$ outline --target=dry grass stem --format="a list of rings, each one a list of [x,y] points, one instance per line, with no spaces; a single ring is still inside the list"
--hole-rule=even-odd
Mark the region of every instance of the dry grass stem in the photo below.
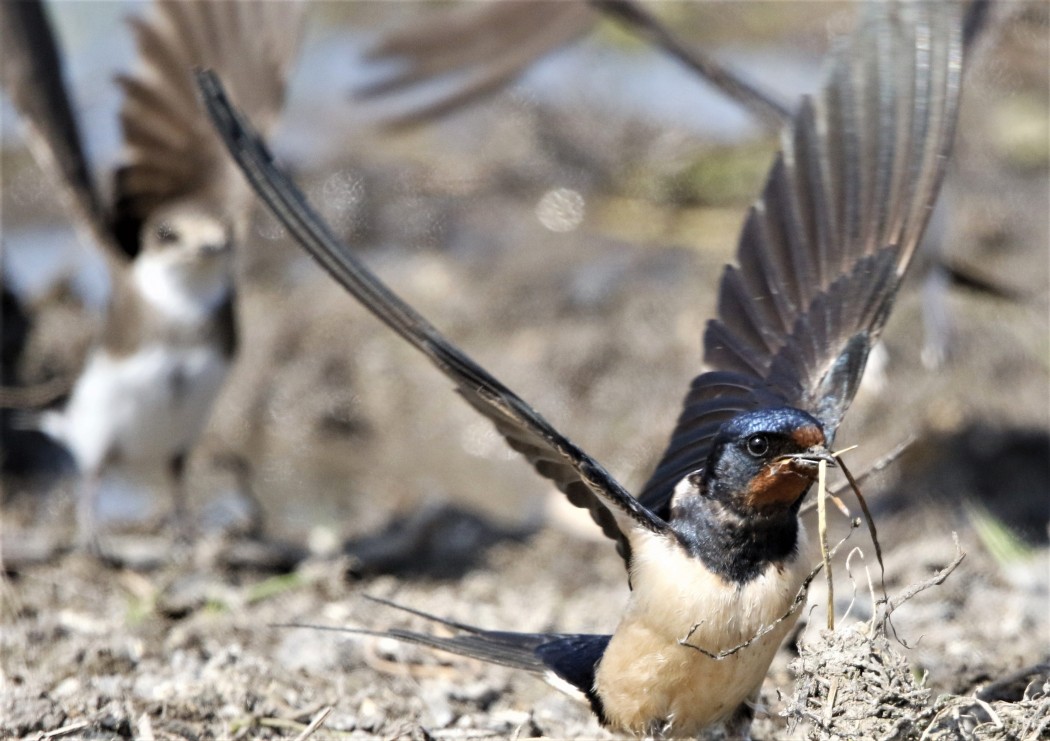
[[[771,631],[779,624],[796,612],[805,601],[809,586],[824,567],[823,561],[813,568],[804,580],[788,610],[776,620],[766,625],[747,640],[729,649],[715,652],[693,644],[688,641],[698,629],[703,625],[703,621],[693,624],[685,637],[679,639],[678,644],[690,648],[716,660],[721,660],[749,646],[755,641]],[[850,530],[828,553],[829,559],[835,555],[839,549],[848,539],[860,524],[859,518],[851,522]]]
[[[73,733],[88,727],[90,723],[85,721],[67,725],[45,733],[40,736],[41,739],[51,739],[56,738]]]
[[[315,733],[321,726],[333,710],[333,706],[327,706],[317,713],[306,728],[295,739],[295,741],[304,741]]]
[[[838,463],[857,499],[863,513],[875,551],[876,558],[880,568],[880,581],[884,599],[888,599],[885,581],[885,568],[880,544],[878,538],[877,529],[872,515],[856,479],[852,474],[841,458],[837,458]]]
[[[833,578],[827,541],[826,492],[826,462],[822,460],[818,464],[818,530],[821,553],[828,588],[827,609],[827,626],[829,630],[834,630],[834,597]]]

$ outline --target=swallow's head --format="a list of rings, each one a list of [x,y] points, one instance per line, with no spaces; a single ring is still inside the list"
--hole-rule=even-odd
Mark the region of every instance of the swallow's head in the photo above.
[[[212,210],[189,200],[168,203],[156,209],[145,222],[142,235],[142,251],[164,255],[166,259],[172,262],[207,264],[212,263],[222,263],[228,260],[232,242],[232,231],[226,221]]]
[[[817,477],[820,460],[835,466],[834,459],[826,447],[826,440],[821,424],[808,413],[792,408],[777,408],[741,414],[724,423],[717,433],[699,483],[702,494],[720,501],[741,513],[753,512],[770,513],[791,509],[797,504]]]
[[[171,297],[170,303],[177,309],[183,305],[199,307],[203,311],[209,311],[227,299],[232,281],[232,230],[225,219],[191,201],[169,203],[156,209],[142,227],[141,241],[142,249],[136,260],[135,270],[144,294],[148,297]]]

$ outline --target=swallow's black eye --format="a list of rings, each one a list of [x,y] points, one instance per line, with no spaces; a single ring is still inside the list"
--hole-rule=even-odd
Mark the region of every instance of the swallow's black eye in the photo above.
[[[747,441],[747,450],[750,455],[754,457],[759,458],[767,454],[769,450],[769,440],[765,435],[757,434],[750,437]]]
[[[179,237],[178,233],[166,222],[159,224],[155,232],[160,243],[165,244],[172,244],[178,241]]]

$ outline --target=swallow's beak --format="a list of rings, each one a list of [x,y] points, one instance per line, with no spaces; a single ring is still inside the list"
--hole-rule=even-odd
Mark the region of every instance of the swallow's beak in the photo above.
[[[790,467],[798,473],[813,477],[817,476],[819,463],[822,461],[833,467],[837,467],[837,462],[833,454],[822,445],[815,445],[803,452],[782,456],[779,460],[789,461]]]

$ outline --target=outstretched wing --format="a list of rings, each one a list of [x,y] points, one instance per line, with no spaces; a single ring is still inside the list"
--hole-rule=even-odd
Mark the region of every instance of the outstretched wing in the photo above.
[[[664,513],[676,482],[705,463],[713,435],[721,423],[738,413],[777,403],[807,410],[821,421],[830,441],[856,391],[869,352],[885,324],[898,286],[921,238],[940,187],[953,138],[959,101],[962,50],[956,3],[874,3],[849,42],[835,53],[827,82],[816,99],[806,99],[783,138],[782,152],[777,156],[760,199],[748,212],[738,248],[737,265],[727,267],[720,283],[717,318],[709,323],[704,336],[705,361],[712,370],[694,379],[668,447],[639,499],[653,510]]]
[[[69,208],[81,227],[86,227],[91,240],[102,245],[109,245],[107,215],[83,149],[83,142],[63,77],[61,56],[45,10],[39,0],[0,3],[0,48],[2,52],[0,74],[4,88],[18,109],[28,127],[30,148],[42,168],[53,173]],[[118,264],[124,262],[117,249],[110,249],[107,256]]]
[[[299,2],[257,2],[253,0],[196,1],[158,0],[147,16],[130,20],[137,43],[140,61],[132,74],[118,78],[126,96],[120,116],[125,142],[124,161],[116,175],[113,229],[123,250],[133,257],[138,251],[141,225],[157,206],[183,197],[201,197],[220,212],[231,216],[243,230],[251,194],[224,150],[198,100],[192,72],[195,67],[211,67],[226,79],[231,96],[265,134],[273,127],[282,106],[286,83],[302,32],[302,8]]]
[[[348,246],[338,240],[319,216],[310,208],[301,192],[275,164],[262,141],[227,101],[217,77],[209,71],[198,74],[198,82],[210,115],[233,156],[258,195],[295,238],[338,282],[372,313],[431,360],[434,365],[453,381],[458,392],[478,411],[493,422],[512,448],[524,455],[539,473],[555,482],[575,505],[588,508],[609,536],[621,541],[628,528],[639,525],[654,532],[668,532],[666,523],[644,508],[598,463],[561,434],[524,401],[455,346],[368,270]]]
[[[403,66],[398,72],[356,92],[357,97],[373,98],[396,93],[444,76],[457,74],[462,77],[448,92],[391,121],[391,125],[408,125],[435,118],[461,107],[508,84],[538,59],[587,33],[594,25],[597,17],[587,3],[574,0],[555,2],[528,0],[502,0],[497,2],[469,3],[455,9],[429,12],[410,23],[387,34],[366,55],[371,60],[396,59]]]
[[[500,0],[470,4],[448,11],[430,13],[384,37],[367,55],[371,60],[398,59],[403,67],[396,73],[356,92],[359,98],[373,98],[400,92],[446,76],[460,75],[441,96],[389,120],[391,127],[411,125],[444,115],[510,83],[538,59],[576,40],[593,28],[601,12],[672,57],[767,122],[776,126],[790,118],[790,111],[770,93],[764,91],[683,42],[636,0]]]

